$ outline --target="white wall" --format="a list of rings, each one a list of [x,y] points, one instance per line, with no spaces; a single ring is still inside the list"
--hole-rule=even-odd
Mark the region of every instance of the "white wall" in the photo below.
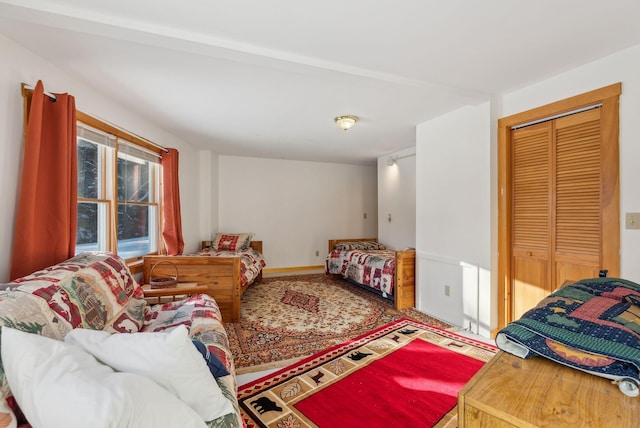
[[[389,154],[378,158],[378,240],[394,249],[415,248],[416,234],[416,147],[411,148]],[[386,162],[391,158],[397,159],[394,164],[390,166]]]
[[[640,129],[636,125],[640,116],[640,45],[507,94],[493,95],[486,105],[464,108],[417,126],[417,171],[416,178],[417,204],[416,246],[418,254],[418,305],[421,310],[466,327],[475,306],[479,312],[479,332],[488,337],[488,327],[496,327],[497,285],[497,140],[496,136],[497,118],[504,117],[618,82],[622,82],[622,94],[620,98],[620,197],[622,226],[626,212],[640,212],[640,193],[633,186],[640,181]],[[621,228],[621,277],[640,283],[640,231]],[[459,266],[460,262],[478,263],[480,293],[476,296],[466,285],[471,267]],[[451,297],[444,296],[444,285],[451,285]]]
[[[459,326],[468,327],[470,322],[473,331],[488,336],[491,319],[488,308],[479,308],[479,297],[491,292],[490,280],[491,256],[490,228],[491,224],[490,102],[477,106],[463,108],[417,126],[416,195],[416,223],[417,279],[418,283],[417,300],[418,309]]]
[[[0,68],[0,180],[2,184],[0,196],[3,202],[0,207],[0,281],[8,280],[9,275],[17,199],[17,192],[20,173],[23,141],[23,101],[20,88],[22,82],[34,85],[38,80],[42,80],[46,91],[73,94],[76,100],[76,107],[82,111],[113,123],[164,146],[177,148],[180,152],[180,184],[183,195],[189,195],[188,189],[197,189],[199,184],[198,175],[198,152],[187,143],[152,125],[146,120],[112,101],[106,95],[110,88],[93,88],[83,85],[80,79],[70,75],[3,36],[0,36],[0,56],[2,64]],[[181,207],[183,219],[183,232],[187,249],[195,250],[200,241],[199,222],[199,208],[197,198],[187,198],[183,197]]]
[[[268,268],[280,268],[322,265],[327,255],[327,239],[376,236],[377,224],[377,202],[376,167],[270,159],[251,158],[219,155],[219,228],[212,227],[212,232],[254,232],[256,239],[263,241],[263,249]]]

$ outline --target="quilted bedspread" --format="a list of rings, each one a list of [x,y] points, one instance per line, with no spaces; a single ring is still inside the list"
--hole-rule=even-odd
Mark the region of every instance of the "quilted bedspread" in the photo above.
[[[385,297],[392,295],[394,287],[395,252],[391,250],[333,250],[327,257],[325,264],[325,272],[328,274],[340,274],[345,278],[379,291]]]
[[[624,279],[608,278],[596,278],[582,280],[574,284],[559,289],[544,299],[534,308],[527,312],[518,320],[511,323],[499,332],[496,338],[497,345],[503,350],[523,358],[540,355],[571,367],[613,379],[621,376],[639,379],[640,361],[640,285]]]
[[[240,257],[241,261],[241,285],[249,284],[253,282],[255,278],[259,275],[263,268],[266,264],[264,258],[260,252],[252,248],[242,251],[237,252],[231,251],[218,251],[208,248],[191,255],[197,256],[220,257]]]

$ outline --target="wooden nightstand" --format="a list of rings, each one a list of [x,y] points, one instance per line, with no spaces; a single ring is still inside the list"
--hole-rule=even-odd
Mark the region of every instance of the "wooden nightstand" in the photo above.
[[[151,298],[157,298],[157,303],[161,303],[162,297],[171,297],[174,302],[177,296],[187,296],[197,294],[206,294],[208,287],[205,285],[198,285],[198,283],[192,282],[185,282],[183,283],[179,283],[174,287],[160,288],[152,289],[149,284],[144,284],[142,287],[144,291],[144,297],[148,299]]]

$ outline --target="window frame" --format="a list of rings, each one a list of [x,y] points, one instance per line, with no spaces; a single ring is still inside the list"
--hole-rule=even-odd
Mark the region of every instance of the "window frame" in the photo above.
[[[118,200],[118,185],[117,181],[118,155],[121,144],[125,143],[152,153],[160,158],[162,153],[165,149],[136,135],[80,111],[76,111],[76,122],[115,137],[115,144],[112,162],[108,162],[105,155],[103,158],[103,176],[101,182],[103,189],[100,197],[95,199],[78,197],[78,202],[107,203],[107,250],[117,254],[118,246],[117,227],[118,217],[118,208],[120,204],[130,204],[132,201]],[[155,251],[125,259],[129,265],[141,262],[144,255],[164,254],[165,250],[162,235],[162,180],[161,165],[159,161],[154,167],[156,171],[152,180],[149,184],[151,193],[155,195],[156,202],[134,202],[135,205],[153,206],[157,209],[155,237],[151,236],[153,232],[149,230],[150,240],[154,239],[157,244]],[[104,155],[109,148],[101,147]],[[111,188],[111,195],[106,194],[107,188]],[[107,184],[107,179],[112,179],[113,183]],[[108,167],[112,170],[107,172]]]

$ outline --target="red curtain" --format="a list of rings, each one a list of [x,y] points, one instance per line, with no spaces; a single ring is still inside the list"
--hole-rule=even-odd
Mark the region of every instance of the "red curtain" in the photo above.
[[[178,171],[179,159],[179,152],[175,149],[167,149],[168,151],[162,153],[163,179],[163,228],[162,233],[167,251],[167,255],[181,255],[184,249],[184,245],[182,233],[180,203]]]
[[[68,259],[75,255],[77,215],[77,169],[76,114],[74,97],[67,94],[56,94],[55,100],[44,94],[44,86],[39,80],[32,94],[25,137],[24,153],[14,235],[11,274],[11,278],[15,279]]]

